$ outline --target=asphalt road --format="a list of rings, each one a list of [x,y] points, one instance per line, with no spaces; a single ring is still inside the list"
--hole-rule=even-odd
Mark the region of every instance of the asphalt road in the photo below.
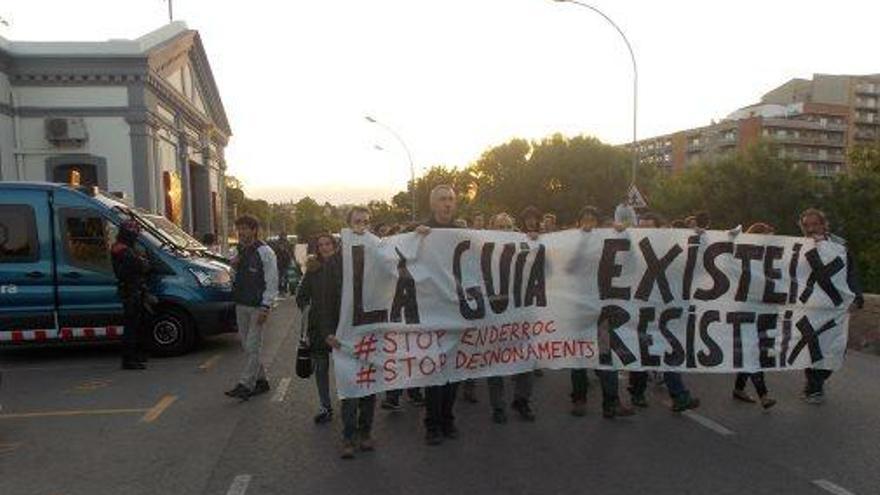
[[[484,382],[477,383],[481,403],[456,405],[461,437],[437,447],[424,446],[420,411],[409,405],[395,414],[378,409],[375,427],[376,451],[348,461],[339,459],[341,421],[316,427],[311,418],[318,408],[313,382],[298,379],[293,372],[298,315],[288,300],[273,314],[264,350],[273,391],[242,404],[221,394],[233,385],[243,361],[236,338],[230,335],[208,340],[198,352],[183,357],[152,360],[146,372],[119,371],[117,349],[105,347],[0,351],[3,385],[0,394],[0,495],[192,494],[248,494],[450,493],[733,494],[839,494],[874,495],[880,492],[880,358],[850,352],[845,367],[828,383],[828,402],[821,406],[806,405],[796,397],[803,381],[799,373],[769,374],[768,386],[780,403],[769,412],[730,400],[731,376],[686,375],[686,382],[704,404],[695,414],[679,415],[669,412],[664,389],[651,386],[651,407],[630,418],[602,419],[597,383],[592,374],[588,416],[578,419],[569,414],[567,371],[551,371],[536,379],[535,402],[538,419],[534,424],[518,421],[512,413],[508,425],[492,424]]]

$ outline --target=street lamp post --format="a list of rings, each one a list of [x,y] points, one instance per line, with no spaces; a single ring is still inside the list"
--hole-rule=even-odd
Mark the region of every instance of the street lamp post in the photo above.
[[[368,115],[364,118],[369,122],[380,126],[389,132],[399,143],[406,152],[409,164],[411,177],[411,183],[410,187],[412,206],[411,217],[414,222],[416,219],[416,183],[414,163],[409,149],[405,142],[397,132],[387,125]]]
[[[588,9],[598,14],[614,27],[623,40],[629,52],[631,58],[633,73],[633,104],[632,127],[632,151],[633,155],[632,166],[632,184],[635,185],[639,155],[637,145],[637,125],[638,103],[638,73],[636,59],[631,45],[628,39],[622,30],[612,19],[599,9],[593,6],[577,0],[552,0],[561,3],[571,3]]]

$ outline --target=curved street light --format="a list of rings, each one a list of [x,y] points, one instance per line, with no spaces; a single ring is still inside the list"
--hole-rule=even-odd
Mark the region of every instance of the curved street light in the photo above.
[[[380,126],[390,133],[400,144],[405,151],[406,152],[409,164],[411,177],[411,183],[410,188],[411,194],[412,208],[411,217],[414,222],[416,219],[416,184],[414,164],[410,150],[401,136],[390,127],[371,116],[368,115],[364,117],[368,122]],[[376,145],[376,149],[382,149],[380,146]]]
[[[633,74],[633,105],[632,128],[632,151],[633,155],[632,172],[632,185],[635,185],[638,162],[637,133],[638,73],[636,59],[631,44],[621,28],[608,16],[604,12],[593,6],[577,0],[552,0],[559,3],[568,3],[577,5],[588,9],[596,13],[606,20],[619,34],[623,40],[629,52],[632,64]]]

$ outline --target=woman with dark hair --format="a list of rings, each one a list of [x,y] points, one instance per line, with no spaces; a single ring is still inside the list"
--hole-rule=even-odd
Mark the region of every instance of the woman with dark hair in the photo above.
[[[335,342],[335,334],[339,319],[342,287],[342,263],[336,239],[329,233],[322,233],[315,236],[316,254],[308,257],[306,264],[306,272],[297,290],[296,300],[298,307],[302,310],[308,306],[307,336],[311,352],[317,389],[321,406],[313,421],[319,424],[332,421],[333,413],[329,387],[329,371],[330,353]]]

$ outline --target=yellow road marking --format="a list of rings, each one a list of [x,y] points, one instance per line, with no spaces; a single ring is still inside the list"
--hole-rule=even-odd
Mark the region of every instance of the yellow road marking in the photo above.
[[[222,356],[221,354],[216,354],[198,366],[199,370],[206,371],[212,367]]]
[[[126,409],[106,409],[84,410],[39,411],[39,412],[0,414],[0,420],[7,419],[35,418],[46,417],[58,417],[81,416],[101,415],[130,414],[141,413],[150,411],[150,409],[140,408],[130,408]]]
[[[86,393],[108,387],[113,381],[109,379],[95,379],[93,380],[89,380],[76,385],[73,389],[68,391],[68,393]]]
[[[21,446],[21,443],[0,443],[0,455],[10,453],[14,451]]]
[[[147,410],[146,414],[142,417],[141,422],[150,423],[158,419],[161,414],[177,400],[177,396],[170,395],[166,395],[159,400],[153,407]]]

